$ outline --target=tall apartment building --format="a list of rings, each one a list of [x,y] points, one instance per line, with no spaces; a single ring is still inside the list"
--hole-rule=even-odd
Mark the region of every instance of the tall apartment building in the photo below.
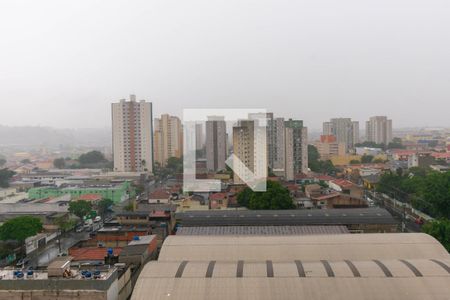
[[[359,122],[353,121],[349,118],[334,118],[327,122],[323,122],[323,135],[334,135],[336,138],[338,143],[344,143],[346,146],[346,151],[353,149],[356,143],[359,143]]]
[[[269,167],[275,175],[280,176],[284,176],[285,168],[285,122],[284,118],[273,118],[272,113],[270,118],[267,119],[267,137],[268,151],[267,149],[268,157],[268,163]]]
[[[207,169],[211,171],[217,171],[225,169],[225,161],[227,158],[227,144],[226,123],[224,117],[218,116],[209,116],[206,122],[206,151]]]
[[[154,154],[155,162],[158,162],[161,166],[165,166],[167,164],[167,160],[171,157],[181,158],[183,150],[182,143],[183,138],[182,135],[182,127],[181,122],[179,118],[175,116],[171,116],[167,114],[163,114],[160,118],[155,118],[154,125]]]
[[[265,135],[256,139],[260,144],[255,143],[255,134],[264,134],[258,127],[254,127],[257,121],[251,120],[252,116],[250,115],[250,120],[240,120],[237,126],[233,126],[233,152],[245,165],[249,170],[258,175],[267,174],[267,167],[269,167],[275,175],[284,177],[288,180],[294,180],[296,174],[308,172],[307,128],[303,126],[303,121],[290,119],[286,121],[284,118],[274,118],[272,113],[266,113],[267,126]],[[255,147],[266,147],[267,151],[266,156],[267,165],[259,159],[255,159]],[[235,179],[235,183],[243,183],[240,179]],[[235,172],[238,167],[234,167]]]
[[[247,174],[248,170],[253,173],[255,169],[255,156],[254,158],[255,149],[254,120],[238,120],[238,125],[233,127],[233,152],[240,160],[244,164],[247,169],[238,167],[240,166],[234,162],[233,169],[235,173],[234,180],[235,184],[241,184],[245,182],[235,174]]]
[[[195,124],[196,145],[196,150],[202,150],[204,146],[204,139],[203,124],[201,123],[197,123],[199,124]]]
[[[153,172],[153,152],[152,103],[144,100],[137,102],[135,95],[130,95],[130,102],[123,99],[118,103],[112,103],[112,140],[114,164],[114,170],[122,172]]]
[[[307,128],[303,126],[303,121],[299,120],[294,120],[290,119],[284,122],[285,132],[284,138],[285,140],[285,179],[289,181],[295,179],[295,175],[301,173],[308,173],[308,155]]]
[[[385,116],[374,116],[369,119],[369,121],[366,121],[366,141],[373,142],[379,144],[384,144],[386,145],[392,142],[392,121]]]
[[[333,135],[321,135],[320,140],[314,144],[317,148],[321,160],[327,160],[331,159],[332,156],[340,156],[345,155],[345,151],[346,147],[344,143],[339,143],[336,141],[336,137]]]

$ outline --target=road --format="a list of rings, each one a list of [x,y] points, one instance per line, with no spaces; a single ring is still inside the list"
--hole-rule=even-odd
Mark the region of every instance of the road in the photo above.
[[[58,241],[57,243],[58,238],[48,243],[44,248],[40,249],[35,253],[31,254],[28,258],[30,258],[30,263],[27,265],[35,268],[40,267],[47,266],[50,261],[57,257],[60,252]],[[89,238],[89,232],[82,232],[78,233],[74,232],[70,232],[66,233],[64,237],[59,237],[61,241],[61,252],[67,252],[68,249],[80,241]]]

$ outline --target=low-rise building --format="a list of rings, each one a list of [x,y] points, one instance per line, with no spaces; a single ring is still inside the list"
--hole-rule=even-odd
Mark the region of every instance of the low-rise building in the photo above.
[[[336,141],[336,137],[332,135],[321,135],[320,140],[315,143],[315,145],[318,151],[321,160],[329,160],[331,157],[336,156],[341,156],[345,155],[346,151],[346,144],[344,143],[340,143]]]
[[[166,204],[170,203],[171,193],[163,189],[158,189],[149,194],[148,199],[148,203],[153,204]]]
[[[337,179],[330,182],[329,185],[330,188],[338,192],[340,192],[344,194],[350,195],[351,197],[361,199],[363,195],[363,189],[362,187],[355,184],[354,183],[344,179]]]
[[[0,270],[0,299],[36,299],[59,300],[85,299],[98,300],[125,300],[130,296],[131,290],[124,292],[123,288],[126,283],[120,280],[127,272],[127,270],[114,267],[89,266],[81,266],[77,263],[72,263],[70,256],[63,259],[59,259],[52,262],[46,270],[38,270],[20,271],[8,269],[4,269]]]
[[[287,225],[291,226],[322,225],[342,225],[347,227],[350,232],[398,232],[399,224],[386,209],[372,207],[374,208],[352,208],[299,210],[227,210],[193,211],[176,213],[176,220],[180,227],[196,227],[201,226],[205,227],[214,226],[280,226]]]
[[[210,209],[214,210],[217,209],[224,209],[228,207],[228,194],[226,193],[219,192],[217,193],[212,193],[209,197],[209,205]]]
[[[49,187],[45,187],[33,188],[28,191],[28,195],[30,199],[39,199],[51,197],[56,197],[65,194],[69,194],[75,199],[83,195],[88,194],[94,194],[101,195],[105,199],[110,199],[117,203],[124,201],[130,197],[130,196],[134,196],[135,191],[131,186],[130,182],[126,182],[121,183],[117,184],[112,183],[108,184],[91,184],[87,185],[85,184],[67,185],[65,184],[58,187],[54,186]]]

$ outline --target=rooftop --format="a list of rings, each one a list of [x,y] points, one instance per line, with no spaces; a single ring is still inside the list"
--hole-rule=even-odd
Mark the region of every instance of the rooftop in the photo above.
[[[170,199],[168,198],[172,195],[169,192],[161,189],[159,189],[149,194],[149,199]]]
[[[147,245],[151,243],[156,237],[156,235],[148,235],[144,236],[139,236],[139,239],[137,240],[132,240],[128,245],[128,246],[141,245]]]
[[[91,201],[98,201],[102,200],[102,196],[98,194],[83,194],[85,195],[80,195],[78,198],[78,200]]]
[[[180,227],[177,231],[176,235],[245,235],[306,235],[329,234],[336,234],[349,233],[348,229],[344,226],[336,226],[330,225],[332,226],[225,226],[203,227]]]
[[[169,236],[164,243],[158,261],[153,261],[146,264],[139,277],[132,296],[132,300],[151,299],[240,299],[328,299],[332,300],[353,299],[398,299],[402,300],[447,299],[450,292],[450,256],[443,246],[432,237],[424,234],[361,234],[265,236]]]
[[[352,208],[350,209],[297,210],[253,210],[201,211],[189,211],[176,213],[176,219],[184,226],[256,226],[261,225],[266,226],[289,225],[338,225],[361,224],[398,224],[386,209],[378,208]]]
[[[105,257],[107,254],[108,248],[98,247],[84,247],[82,248],[75,248],[69,249],[69,255],[73,257],[73,261],[103,261]],[[113,247],[113,252],[114,256],[118,256],[121,252],[123,248],[118,247],[114,248]]]

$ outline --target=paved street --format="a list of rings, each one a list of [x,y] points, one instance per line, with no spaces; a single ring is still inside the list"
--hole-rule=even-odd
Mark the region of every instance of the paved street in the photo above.
[[[31,255],[31,260],[28,266],[37,267],[47,266],[50,261],[57,257],[59,253],[59,246],[56,239],[55,239],[48,244],[47,244],[45,248],[38,250],[38,252]],[[89,233],[87,232],[76,233],[76,232],[65,233],[65,237],[61,238],[61,251],[66,253],[68,249],[81,240],[87,239],[89,237]]]

